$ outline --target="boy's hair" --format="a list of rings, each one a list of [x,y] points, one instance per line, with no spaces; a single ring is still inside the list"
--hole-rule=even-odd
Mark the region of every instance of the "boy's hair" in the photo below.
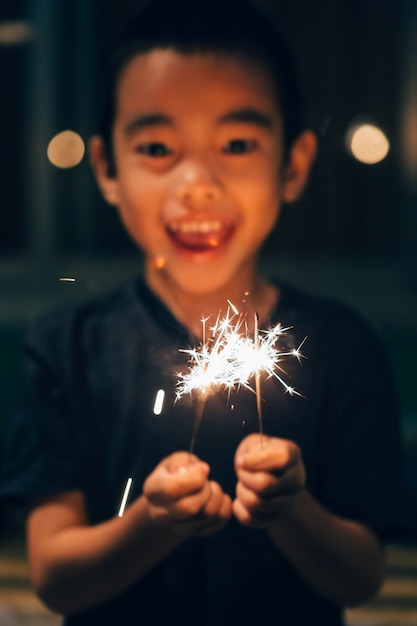
[[[277,102],[283,118],[284,152],[287,156],[293,142],[306,127],[303,104],[290,53],[283,40],[270,19],[256,7],[244,0],[151,0],[131,14],[111,45],[101,102],[102,109],[99,133],[103,140],[110,167],[109,174],[114,174],[112,143],[112,129],[116,112],[117,87],[121,72],[134,56],[157,49],[172,49],[183,54],[202,53],[215,53],[258,61],[268,70],[276,90]]]

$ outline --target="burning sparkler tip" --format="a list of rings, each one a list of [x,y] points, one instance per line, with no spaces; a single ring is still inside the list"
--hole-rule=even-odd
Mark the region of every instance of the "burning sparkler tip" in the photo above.
[[[176,401],[186,394],[197,394],[196,423],[200,423],[206,397],[221,387],[230,391],[243,387],[255,393],[261,435],[262,434],[261,385],[261,373],[268,378],[275,378],[282,386],[286,394],[303,396],[287,383],[280,373],[286,374],[280,365],[284,357],[295,357],[299,362],[302,357],[301,348],[305,340],[295,349],[288,351],[280,351],[277,346],[279,339],[292,327],[283,327],[280,323],[268,330],[258,330],[259,318],[257,313],[254,314],[254,333],[250,334],[245,320],[239,314],[236,321],[230,310],[236,311],[234,305],[228,300],[230,308],[223,319],[219,314],[211,330],[212,334],[208,340],[205,339],[205,325],[207,320],[203,318],[203,341],[197,348],[181,351],[189,355],[191,364],[187,373],[179,373],[176,394]],[[192,452],[198,425],[193,434],[191,450]]]

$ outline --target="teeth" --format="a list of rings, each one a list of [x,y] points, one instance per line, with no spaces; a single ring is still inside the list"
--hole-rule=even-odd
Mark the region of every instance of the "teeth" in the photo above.
[[[204,234],[216,232],[220,231],[222,226],[220,221],[216,220],[215,221],[197,222],[187,222],[183,221],[179,222],[173,222],[170,226],[170,230],[174,232],[189,233],[199,233]]]

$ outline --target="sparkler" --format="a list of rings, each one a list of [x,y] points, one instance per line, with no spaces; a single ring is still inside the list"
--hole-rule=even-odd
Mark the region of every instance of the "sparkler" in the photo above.
[[[211,337],[206,341],[206,319],[202,320],[203,328],[203,341],[197,348],[182,351],[190,356],[190,365],[188,373],[178,373],[177,392],[177,400],[186,394],[197,396],[195,417],[190,449],[190,453],[193,451],[196,437],[202,418],[207,397],[221,388],[229,391],[243,387],[255,392],[260,433],[263,433],[261,402],[261,376],[263,372],[267,378],[275,377],[280,383],[287,394],[294,395],[302,395],[284,381],[285,372],[279,363],[286,357],[295,357],[299,362],[302,358],[301,349],[305,339],[298,348],[287,351],[280,351],[277,346],[278,340],[291,328],[279,324],[268,330],[258,330],[258,314],[254,318],[255,322],[254,335],[250,336],[243,316],[231,313],[229,308],[224,318],[218,317],[211,331]]]
[[[238,338],[238,325],[232,327],[232,318],[229,308],[226,317],[222,319],[218,317],[215,324],[211,330],[212,334],[208,342],[206,339],[206,327],[207,319],[202,319],[202,331],[203,341],[197,348],[182,351],[190,355],[192,365],[187,374],[178,374],[177,400],[183,395],[195,393],[197,397],[195,415],[190,447],[190,454],[193,452],[196,438],[202,419],[207,397],[217,389],[222,386],[231,390],[236,384],[233,374],[233,340]]]

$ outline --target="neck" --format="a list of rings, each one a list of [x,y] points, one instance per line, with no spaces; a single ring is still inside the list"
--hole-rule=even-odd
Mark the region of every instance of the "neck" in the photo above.
[[[266,322],[277,302],[279,296],[278,289],[256,273],[219,290],[202,294],[197,292],[181,290],[161,273],[155,274],[151,272],[146,274],[146,282],[151,289],[167,307],[180,323],[188,329],[191,333],[200,338],[202,334],[202,320],[208,318],[213,322],[219,315],[224,316],[232,304],[238,311],[246,315],[249,331],[253,328],[255,311],[258,316],[260,325]]]

